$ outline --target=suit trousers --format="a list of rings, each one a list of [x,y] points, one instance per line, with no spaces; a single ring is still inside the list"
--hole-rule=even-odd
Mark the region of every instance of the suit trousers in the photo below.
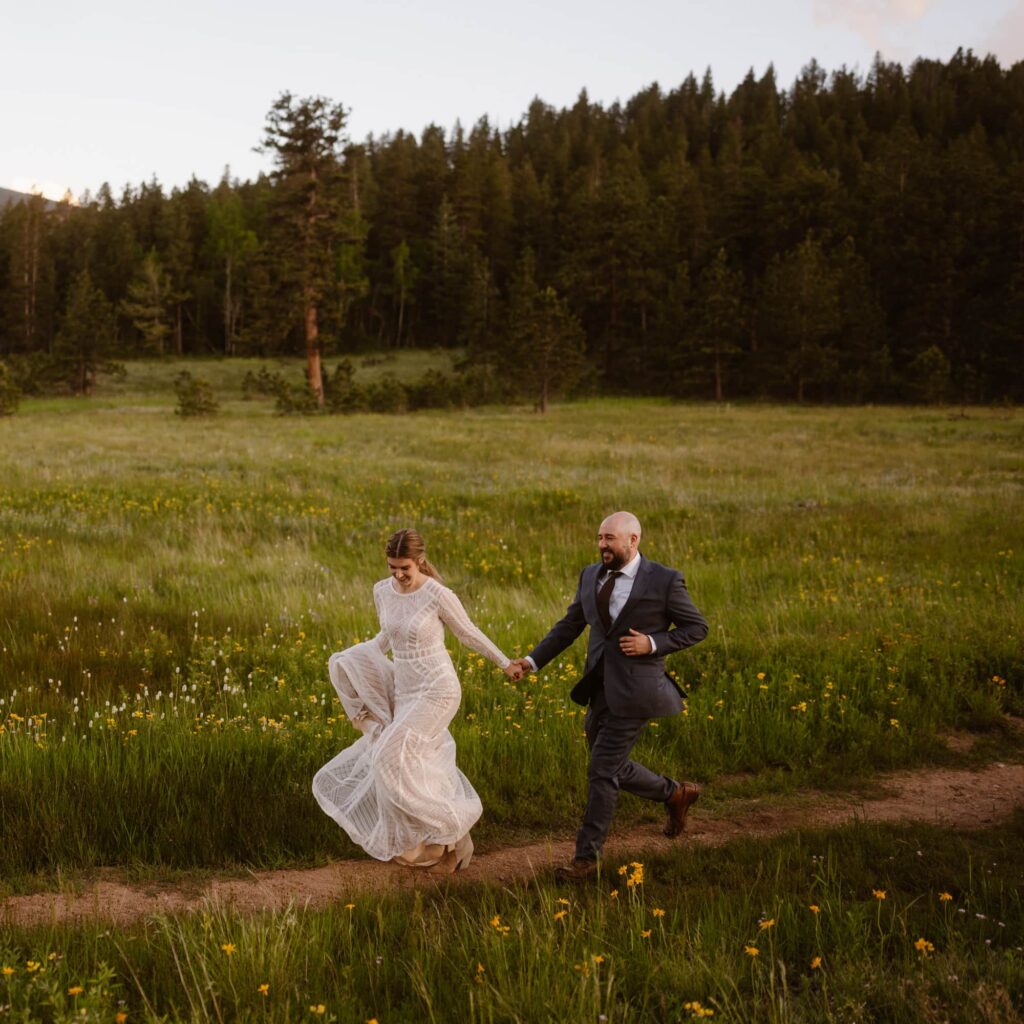
[[[585,733],[590,752],[587,805],[577,837],[575,857],[585,859],[596,859],[600,854],[614,815],[620,789],[649,800],[666,802],[678,785],[672,779],[654,772],[630,758],[630,753],[648,720],[641,718],[622,718],[612,713],[606,701],[603,684],[595,685],[585,717]]]

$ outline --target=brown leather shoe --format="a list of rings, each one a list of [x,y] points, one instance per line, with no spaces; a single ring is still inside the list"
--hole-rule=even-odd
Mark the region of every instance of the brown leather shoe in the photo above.
[[[555,881],[564,884],[580,884],[597,877],[598,869],[598,863],[596,859],[574,858],[569,866],[557,867],[554,873]]]
[[[693,782],[684,782],[677,785],[675,790],[666,802],[667,820],[663,832],[665,836],[672,837],[677,836],[685,830],[686,819],[690,806],[698,800],[703,788]]]

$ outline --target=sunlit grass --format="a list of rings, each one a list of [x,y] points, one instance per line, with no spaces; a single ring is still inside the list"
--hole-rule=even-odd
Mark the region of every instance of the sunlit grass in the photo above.
[[[965,418],[939,410],[716,407],[615,400],[556,407],[546,419],[518,408],[410,415],[281,419],[266,400],[236,401],[210,422],[181,422],[160,363],[131,367],[125,391],[104,402],[29,399],[16,417],[0,422],[0,832],[0,871],[15,873],[138,861],[179,867],[311,861],[354,851],[308,793],[313,770],[355,737],[329,687],[327,654],[376,632],[370,588],[385,573],[382,542],[398,526],[415,525],[426,535],[434,559],[480,625],[511,655],[528,650],[562,612],[594,550],[595,526],[613,508],[630,507],[645,521],[644,552],[684,571],[693,597],[712,625],[708,640],[670,662],[690,696],[686,715],[651,725],[638,755],[666,774],[707,780],[722,772],[749,771],[763,788],[844,784],[875,771],[941,756],[941,732],[954,724],[997,730],[1004,710],[1021,710],[1024,416],[1015,411],[970,410]],[[571,832],[582,798],[585,756],[579,710],[567,698],[583,652],[580,643],[539,678],[515,685],[452,642],[466,697],[453,727],[461,765],[483,795],[483,842],[509,834]],[[625,799],[622,815],[640,813],[640,803]]]
[[[17,1019],[171,1020],[505,1021],[651,1021],[705,1019],[752,1022],[985,1020],[1002,1024],[1017,1022],[1024,997],[1024,911],[1020,854],[1024,820],[1019,816],[1003,830],[958,837],[925,827],[858,826],[792,835],[768,843],[742,840],[722,849],[693,848],[637,863],[608,863],[601,881],[582,890],[555,889],[541,881],[513,888],[481,885],[382,897],[339,892],[336,906],[320,912],[294,907],[284,912],[243,916],[218,907],[180,918],[158,917],[124,930],[96,923],[79,928],[0,929],[0,997]]]

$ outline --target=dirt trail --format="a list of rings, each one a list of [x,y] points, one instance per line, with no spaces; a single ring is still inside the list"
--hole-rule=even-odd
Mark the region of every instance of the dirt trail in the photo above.
[[[211,903],[247,912],[284,908],[291,903],[318,908],[371,894],[427,886],[488,881],[509,883],[528,879],[572,858],[573,843],[560,840],[499,849],[476,855],[467,871],[440,880],[419,872],[369,860],[339,861],[318,869],[268,871],[191,886],[126,883],[115,870],[105,871],[81,892],[49,892],[0,900],[0,923],[22,925],[107,920],[121,925],[157,914],[199,910]],[[714,809],[697,806],[691,814],[686,835],[672,841],[660,835],[660,824],[647,824],[611,835],[605,849],[609,860],[637,858],[691,844],[718,846],[740,837],[768,838],[796,828],[835,826],[851,822],[924,822],[962,829],[990,828],[1009,818],[1016,806],[1024,805],[1024,764],[996,763],[977,770],[929,770],[901,772],[880,777],[876,786],[881,798],[871,800],[806,791],[784,801],[753,799],[731,801]]]

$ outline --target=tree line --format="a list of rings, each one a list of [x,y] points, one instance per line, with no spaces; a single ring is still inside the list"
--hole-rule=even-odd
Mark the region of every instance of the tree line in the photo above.
[[[307,355],[310,390],[323,402],[326,358],[371,349],[413,346],[457,347],[495,395],[526,390],[541,402],[566,387],[725,399],[748,396],[817,401],[1022,400],[1024,394],[1024,62],[1010,67],[960,50],[947,62],[920,59],[907,67],[877,58],[866,75],[809,64],[787,90],[772,71],[748,76],[728,95],[692,75],[669,93],[653,84],[624,103],[601,106],[584,94],[560,111],[536,99],[516,125],[500,131],[483,118],[468,130],[430,125],[418,136],[402,131],[354,143],[345,133],[346,109],[329,99],[282,94],[270,108],[260,141],[274,168],[254,181],[191,182],[168,191],[156,180],[53,205],[38,196],[0,211],[0,355],[10,374],[48,366],[64,387],[87,392],[95,372],[110,361],[140,354]]]

